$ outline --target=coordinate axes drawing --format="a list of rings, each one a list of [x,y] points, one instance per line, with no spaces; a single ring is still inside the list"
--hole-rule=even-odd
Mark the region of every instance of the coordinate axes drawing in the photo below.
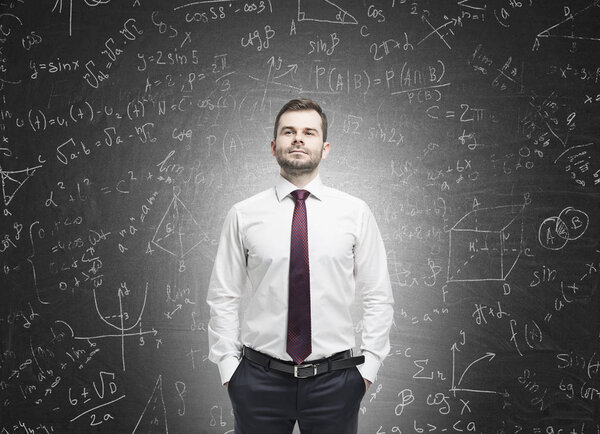
[[[97,314],[101,321],[117,331],[116,333],[103,333],[95,335],[83,336],[78,336],[70,325],[61,319],[54,322],[62,324],[68,328],[73,339],[90,341],[107,338],[119,338],[121,341],[121,359],[123,372],[126,370],[125,345],[125,338],[130,337],[136,337],[140,338],[145,335],[149,335],[156,336],[158,332],[154,328],[150,330],[143,330],[141,325],[142,317],[144,313],[146,305],[148,292],[148,283],[146,283],[144,293],[143,303],[140,309],[137,317],[131,326],[125,326],[125,320],[133,316],[123,310],[123,297],[126,296],[123,290],[120,288],[117,292],[119,303],[119,314],[107,315],[102,313],[98,304],[97,292],[93,288],[93,294],[95,309]],[[107,319],[116,318],[120,324],[114,324]],[[135,327],[139,329],[134,331]]]
[[[468,371],[475,367],[477,365],[481,365],[485,360],[490,364],[497,354],[491,352],[487,352],[483,355],[472,361],[464,368],[460,374],[457,365],[457,354],[460,350],[455,342],[451,347],[452,355],[452,369],[451,386],[450,390],[456,397],[456,392],[471,392],[478,393],[499,394],[503,394],[495,390],[490,390],[482,386],[484,388],[479,388],[476,386],[467,386],[462,384]]]

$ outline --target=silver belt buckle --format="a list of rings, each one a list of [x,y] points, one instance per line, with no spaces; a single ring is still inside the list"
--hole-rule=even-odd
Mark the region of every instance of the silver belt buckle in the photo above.
[[[293,374],[295,378],[309,378],[317,375],[317,372],[318,364],[306,364],[304,365],[294,365],[294,374]],[[310,373],[307,375],[303,375],[299,374],[299,370],[306,369],[310,369],[311,367],[313,368],[312,372],[312,376]]]

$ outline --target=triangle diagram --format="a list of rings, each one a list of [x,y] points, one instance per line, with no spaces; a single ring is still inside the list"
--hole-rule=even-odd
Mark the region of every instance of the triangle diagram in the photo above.
[[[591,4],[578,11],[573,13],[569,11],[567,16],[560,22],[538,33],[537,38],[561,38],[575,40],[581,40],[600,41],[600,27],[593,25],[582,26],[577,23],[578,17],[585,17],[590,22],[596,22],[600,21],[600,0],[594,0]],[[591,17],[592,14],[596,17]]]
[[[158,434],[164,434],[168,433],[167,419],[162,387],[162,377],[160,374],[158,377],[152,393],[146,404],[138,421],[131,434],[139,433]]]
[[[2,183],[2,190],[4,205],[7,207],[14,198],[16,193],[35,172],[36,168],[31,169],[29,168],[18,171],[0,171],[0,179]]]
[[[298,13],[297,18],[298,22],[303,21],[312,21],[339,24],[358,24],[357,20],[350,14],[332,1],[330,0],[298,0]]]

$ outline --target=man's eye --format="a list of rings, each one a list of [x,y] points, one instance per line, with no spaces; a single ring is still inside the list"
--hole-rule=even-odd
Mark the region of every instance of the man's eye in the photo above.
[[[291,131],[288,131],[284,132],[284,135],[288,135],[291,134]]]
[[[309,131],[308,132],[307,130],[306,135],[313,135],[313,132]]]

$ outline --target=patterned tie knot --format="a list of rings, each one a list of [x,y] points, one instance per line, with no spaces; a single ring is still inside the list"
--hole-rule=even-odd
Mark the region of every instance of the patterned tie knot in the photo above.
[[[310,192],[306,190],[300,189],[290,192],[293,197],[295,201],[304,201],[310,194]]]

